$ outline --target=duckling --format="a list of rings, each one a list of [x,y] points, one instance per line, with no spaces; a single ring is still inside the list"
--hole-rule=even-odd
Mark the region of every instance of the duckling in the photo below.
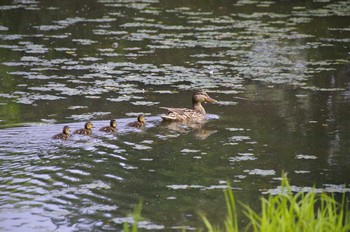
[[[176,108],[160,107],[161,108],[166,109],[168,110],[167,114],[162,116],[163,121],[170,122],[201,122],[205,119],[206,112],[204,108],[201,103],[204,102],[208,102],[212,103],[217,101],[216,100],[212,98],[205,92],[203,91],[199,91],[201,92],[194,93],[192,97],[192,101],[193,109],[183,108]]]
[[[131,122],[127,124],[127,126],[134,127],[143,127],[145,124],[145,118],[144,114],[140,114],[139,116],[138,114],[137,121],[135,122]]]
[[[67,140],[70,136],[69,131],[70,133],[70,129],[69,126],[64,126],[63,129],[62,133],[57,134],[52,137],[52,139],[58,139]]]
[[[87,122],[87,124],[86,122],[84,128],[76,130],[74,133],[75,134],[91,135],[92,133],[92,128],[94,127],[92,123],[91,122]]]
[[[112,133],[116,131],[117,124],[116,119],[115,121],[114,119],[110,121],[110,126],[103,127],[99,130],[101,131],[109,133]]]

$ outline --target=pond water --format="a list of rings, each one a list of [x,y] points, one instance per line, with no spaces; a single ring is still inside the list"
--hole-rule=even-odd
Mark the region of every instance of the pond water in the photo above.
[[[225,214],[224,198],[222,192],[230,181],[237,200],[258,209],[258,197],[277,192],[281,173],[287,172],[294,191],[310,190],[313,186],[319,191],[350,194],[350,1],[315,0],[311,1],[268,1],[246,0],[229,1],[97,0],[2,0],[0,4],[0,200],[0,231],[113,231],[122,229],[122,224],[132,220],[128,215],[139,201],[143,198],[143,219],[138,227],[147,231],[185,229],[190,230],[204,228],[197,212],[203,212],[213,221],[221,222]],[[191,107],[191,94],[199,90],[204,90],[219,102],[206,104],[207,122],[198,129],[183,125],[170,126],[161,123],[162,107]],[[93,136],[73,136],[69,141],[57,141],[50,138],[68,124],[74,130],[82,127],[88,119],[95,124]],[[140,112],[146,115],[146,128],[132,129],[126,127]],[[107,126],[111,118],[117,118],[118,131],[115,135],[98,132],[98,127]]]

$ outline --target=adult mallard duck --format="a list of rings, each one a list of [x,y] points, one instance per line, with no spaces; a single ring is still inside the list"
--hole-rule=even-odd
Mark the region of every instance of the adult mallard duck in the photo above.
[[[75,134],[91,135],[92,133],[92,128],[94,127],[92,123],[91,122],[87,122],[87,124],[86,122],[84,128],[76,130],[74,133]]]
[[[205,119],[206,112],[204,108],[201,103],[206,102],[216,102],[216,100],[210,97],[206,92],[202,91],[196,93],[194,93],[192,97],[192,103],[193,109],[181,108],[177,108],[159,107],[164,109],[168,110],[167,114],[162,116],[163,121],[170,122],[201,122]]]
[[[116,131],[117,124],[116,119],[115,121],[114,119],[110,121],[110,126],[103,127],[99,130],[101,131],[109,133],[112,133]]]
[[[127,126],[134,127],[143,127],[145,124],[145,118],[144,114],[140,114],[139,116],[138,114],[137,121],[135,122],[131,122],[127,124]]]
[[[52,137],[52,139],[58,139],[67,140],[70,136],[69,131],[70,133],[70,129],[69,126],[64,126],[63,129],[62,133],[57,134]]]

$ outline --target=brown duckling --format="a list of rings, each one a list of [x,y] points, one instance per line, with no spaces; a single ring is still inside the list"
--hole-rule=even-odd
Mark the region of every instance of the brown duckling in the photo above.
[[[204,108],[201,103],[206,102],[216,102],[216,100],[210,97],[206,92],[202,91],[196,93],[194,93],[192,97],[192,103],[193,109],[181,108],[177,108],[159,107],[164,109],[168,110],[167,114],[162,116],[163,121],[172,122],[201,122],[205,119],[206,112]]]
[[[57,134],[52,137],[52,139],[58,139],[67,140],[70,136],[69,131],[70,133],[70,129],[69,126],[64,126],[63,129],[62,133]]]
[[[76,130],[74,133],[75,134],[91,135],[92,133],[92,128],[94,127],[92,123],[91,122],[87,122],[86,124],[85,122],[85,127],[81,129]]]
[[[138,114],[137,121],[135,122],[131,122],[127,124],[127,126],[134,127],[143,127],[145,124],[145,118],[144,114],[140,114],[139,116]]]
[[[109,133],[112,133],[116,131],[117,130],[116,126],[117,128],[117,124],[116,119],[115,121],[114,119],[110,121],[110,126],[103,127],[99,130],[101,131]]]

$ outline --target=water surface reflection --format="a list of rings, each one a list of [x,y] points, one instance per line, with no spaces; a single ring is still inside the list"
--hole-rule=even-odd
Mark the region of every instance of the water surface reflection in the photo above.
[[[282,171],[288,171],[294,191],[308,190],[315,185],[317,191],[338,192],[349,192],[349,105],[350,87],[349,83],[350,1],[292,1],[288,2],[260,1],[162,1],[155,0],[115,1],[111,0],[63,1],[4,1],[0,4],[0,151],[1,184],[0,229],[10,231],[33,230],[38,231],[57,230],[113,231],[121,228],[121,223],[130,221],[128,214],[142,196],[144,200],[143,222],[138,226],[150,231],[176,229],[185,226],[188,230],[202,227],[196,211],[204,211],[210,219],[221,221],[224,215],[222,189],[226,187],[226,181],[230,181],[238,199],[255,207],[261,194],[278,192],[279,177]],[[203,125],[162,124],[160,120],[163,106],[191,108],[191,94],[203,89],[220,102],[206,105],[209,120]],[[67,141],[50,140],[52,136],[62,130],[63,125],[70,125],[72,130],[80,128],[90,119],[96,126],[93,136],[75,136]],[[141,113],[146,115],[146,127],[142,129],[129,128],[125,125]],[[98,128],[106,126],[113,117],[118,119],[118,132],[114,134],[99,133]]]

